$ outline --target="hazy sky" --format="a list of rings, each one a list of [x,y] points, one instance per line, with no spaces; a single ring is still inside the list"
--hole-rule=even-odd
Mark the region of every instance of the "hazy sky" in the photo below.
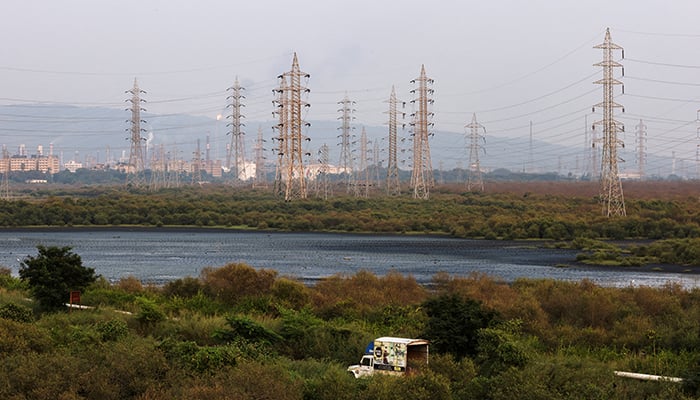
[[[386,122],[386,102],[393,84],[401,100],[412,100],[410,81],[418,76],[422,63],[435,83],[435,130],[452,132],[459,147],[438,149],[451,159],[463,157],[463,129],[475,113],[489,135],[497,137],[528,137],[532,120],[534,138],[558,144],[584,144],[585,127],[601,117],[591,113],[591,106],[601,101],[602,88],[592,83],[603,74],[594,64],[602,59],[602,51],[591,48],[602,42],[608,26],[614,42],[625,48],[625,93],[615,99],[626,107],[620,118],[626,125],[625,145],[635,146],[634,126],[642,119],[648,127],[648,152],[669,155],[674,151],[679,159],[695,160],[697,137],[696,115],[700,105],[700,2],[696,0],[653,1],[643,0],[532,0],[344,1],[118,0],[3,0],[0,4],[0,31],[2,55],[0,62],[0,104],[55,103],[121,108],[135,77],[146,92],[148,112],[161,114],[184,113],[211,116],[226,112],[226,90],[237,76],[247,90],[245,115],[249,121],[271,120],[272,94],[278,75],[291,69],[292,53],[297,52],[302,70],[311,75],[308,120],[337,120],[338,103],[346,93],[356,104],[356,125],[380,125]],[[312,132],[308,134],[315,140],[334,142],[337,132]],[[490,151],[506,151],[506,142],[496,142]]]

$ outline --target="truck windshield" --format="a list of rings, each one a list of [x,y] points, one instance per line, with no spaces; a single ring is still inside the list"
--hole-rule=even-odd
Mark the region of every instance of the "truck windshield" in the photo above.
[[[366,366],[370,366],[371,364],[371,359],[368,357],[363,357],[361,361],[361,365]]]

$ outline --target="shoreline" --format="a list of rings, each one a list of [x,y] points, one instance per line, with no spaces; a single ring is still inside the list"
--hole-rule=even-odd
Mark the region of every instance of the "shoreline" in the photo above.
[[[422,233],[395,233],[363,232],[289,231],[249,229],[238,227],[209,227],[187,226],[121,226],[40,226],[0,228],[0,232],[84,232],[103,232],[107,231],[124,232],[160,232],[197,233],[206,232],[258,234],[263,235],[276,234],[313,235],[322,234],[359,237],[376,236],[392,236],[418,238],[422,237],[452,239],[473,244],[477,243],[479,248],[503,248],[534,247],[546,250],[545,244],[552,241],[546,241],[529,239],[517,240],[497,240],[466,238],[458,238],[446,235]],[[674,264],[661,264],[657,263],[638,266],[621,266],[581,263],[574,259],[561,261],[551,264],[552,267],[561,269],[574,268],[583,270],[600,271],[606,270],[627,273],[670,273],[684,275],[700,275],[700,267]],[[631,239],[627,241],[614,241],[618,244],[631,243],[639,243],[639,239]]]

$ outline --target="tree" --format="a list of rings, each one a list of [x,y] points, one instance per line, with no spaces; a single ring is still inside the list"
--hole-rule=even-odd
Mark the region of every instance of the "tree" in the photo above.
[[[97,279],[93,268],[84,267],[80,256],[72,252],[70,247],[59,247],[53,246],[47,247],[40,245],[36,247],[39,253],[36,257],[28,256],[22,261],[19,273],[21,280],[27,283],[34,297],[39,303],[42,308],[49,310],[56,310],[62,308],[69,299],[70,291],[83,290]]]
[[[495,312],[485,309],[480,302],[470,299],[464,299],[456,294],[445,294],[438,297],[432,298],[423,303],[428,319],[425,331],[425,337],[431,341],[431,346],[439,353],[449,353],[460,359],[465,356],[473,356],[477,354],[478,333],[480,329],[488,327],[497,316]]]

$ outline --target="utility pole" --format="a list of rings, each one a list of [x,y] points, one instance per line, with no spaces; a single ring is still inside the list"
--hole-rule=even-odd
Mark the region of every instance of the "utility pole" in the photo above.
[[[346,94],[342,101],[338,102],[342,107],[338,110],[341,114],[339,118],[341,121],[341,133],[338,137],[340,138],[340,155],[339,166],[344,178],[347,194],[355,190],[356,183],[354,180],[354,169],[352,151],[353,137],[352,132],[354,128],[351,124],[354,119],[354,110],[353,106],[355,102],[350,100]]]
[[[281,85],[279,89],[280,94],[282,113],[285,119],[281,121],[282,131],[285,135],[279,139],[284,145],[286,151],[282,153],[285,158],[285,164],[281,179],[284,186],[285,201],[307,198],[307,191],[303,157],[311,154],[303,151],[303,141],[308,139],[302,133],[303,127],[311,125],[303,120],[302,110],[310,105],[302,99],[302,95],[310,90],[301,84],[302,77],[308,80],[310,75],[300,70],[297,56],[295,52],[291,70],[280,75]]]
[[[265,168],[264,145],[263,132],[262,127],[258,127],[257,138],[255,148],[255,174],[254,187],[267,187],[267,180]]]
[[[396,196],[400,194],[400,183],[397,158],[398,150],[398,111],[397,109],[398,103],[395,92],[394,86],[392,86],[390,97],[388,101],[389,105],[389,109],[387,112],[389,116],[389,145],[388,152],[387,175],[387,194],[391,196]],[[402,119],[406,114],[402,113]],[[401,104],[405,107],[405,102]]]
[[[481,143],[485,141],[485,137],[480,133],[481,131],[485,132],[485,127],[477,122],[476,114],[474,112],[471,123],[465,125],[465,128],[469,129],[470,145],[469,158],[469,164],[467,174],[467,181],[466,186],[468,191],[484,191],[484,186],[479,157],[479,151],[484,149]]]
[[[647,127],[640,118],[639,124],[635,126],[636,132],[637,156],[638,170],[639,180],[644,180],[645,176],[644,168],[646,163],[646,153],[647,131]]]
[[[434,180],[428,139],[431,134],[430,129],[433,124],[429,121],[432,119],[433,113],[429,111],[429,105],[433,104],[433,99],[429,97],[435,92],[429,87],[434,81],[426,76],[425,68],[422,64],[419,77],[411,81],[418,87],[410,92],[418,95],[412,102],[415,110],[412,115],[413,119],[411,125],[413,129],[413,164],[411,182],[411,187],[413,190],[413,198],[428,200],[430,188],[434,186]]]
[[[618,139],[617,132],[624,132],[624,124],[614,119],[614,109],[623,107],[614,101],[613,89],[615,85],[622,85],[622,82],[614,78],[613,69],[623,65],[613,59],[613,50],[621,50],[624,59],[624,53],[623,48],[612,42],[609,27],[606,31],[604,43],[593,47],[603,50],[603,60],[593,65],[603,67],[603,78],[593,83],[603,85],[603,101],[595,106],[603,108],[603,119],[593,124],[593,130],[600,125],[603,131],[603,149],[602,153],[600,197],[603,204],[603,215],[609,217],[626,216],[622,186],[618,170],[618,161],[617,148],[625,144]],[[624,93],[624,86],[622,92]]]
[[[130,131],[130,156],[127,171],[126,184],[127,188],[140,188],[146,186],[145,169],[145,161],[142,144],[146,139],[140,135],[147,130],[141,128],[141,124],[147,122],[141,118],[141,112],[146,110],[140,104],[146,101],[140,98],[141,94],[147,93],[140,89],[136,78],[135,77],[133,89],[124,92],[132,94],[131,98],[125,101],[131,102],[131,107],[125,110],[131,111],[131,119],[127,121],[131,126],[125,130]]]
[[[231,114],[226,117],[232,120],[226,125],[231,128],[231,138],[227,160],[227,167],[232,173],[234,182],[237,183],[241,181],[241,174],[246,180],[245,161],[245,154],[244,137],[245,133],[241,130],[244,125],[241,121],[244,117],[241,113],[241,107],[245,106],[240,101],[245,98],[240,92],[245,89],[240,86],[237,76],[233,85],[226,90],[233,93],[226,99],[232,101],[226,106],[231,109]],[[231,164],[231,155],[233,155],[233,164]]]

